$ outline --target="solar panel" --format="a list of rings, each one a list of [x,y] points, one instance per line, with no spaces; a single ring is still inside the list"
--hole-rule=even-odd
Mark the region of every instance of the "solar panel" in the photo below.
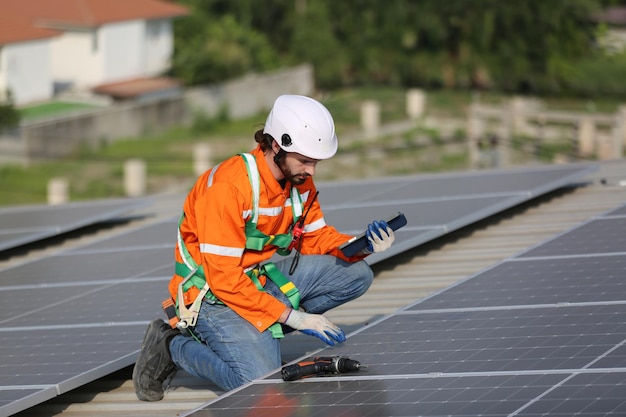
[[[172,213],[172,217],[144,226],[137,227],[77,248],[66,250],[0,271],[0,293],[7,302],[0,307],[0,339],[7,342],[0,351],[0,389],[6,405],[0,405],[0,413],[18,411],[49,395],[51,388],[58,394],[131,364],[136,356],[148,321],[162,315],[159,302],[167,296],[167,284],[173,272],[174,247],[177,213]],[[394,247],[383,254],[370,256],[367,261],[374,263],[541,194],[564,186],[594,170],[594,165],[539,167],[531,169],[406,177],[382,180],[320,185],[320,196],[328,222],[346,233],[359,233],[370,222],[398,211],[404,211],[410,224],[397,232]]]
[[[127,199],[119,200],[111,199],[105,200],[73,203],[49,206],[42,205],[22,206],[0,208],[0,251],[12,248],[73,230],[105,220],[110,219],[136,208],[147,205],[150,201],[146,199]]]
[[[87,323],[83,326],[64,326],[62,330],[57,327],[49,328],[0,328],[0,355],[2,362],[0,369],[0,415],[10,415],[51,398],[62,392],[66,392],[131,364],[135,361],[135,354],[129,353],[137,351],[141,344],[141,335],[145,330],[145,323],[137,324],[113,325]]]
[[[32,290],[37,290],[37,286],[42,286],[41,290],[45,291],[46,287],[53,285],[65,285],[72,284],[81,285],[91,282],[107,282],[111,280],[152,275],[155,269],[168,265],[173,273],[173,246],[167,248],[159,246],[155,247],[112,250],[98,252],[66,252],[43,258],[21,265],[16,266],[0,271],[1,292],[6,286],[10,288],[27,286]]]
[[[626,372],[611,373],[552,374],[534,373],[511,375],[471,375],[407,376],[372,379],[350,379],[312,380],[298,384],[276,383],[267,384],[259,383],[228,395],[208,407],[192,412],[194,417],[225,417],[251,415],[262,417],[293,417],[303,415],[314,417],[337,416],[488,416],[498,417],[507,416],[623,416],[626,411],[626,404],[622,394],[626,389]]]
[[[567,234],[567,237],[559,237],[545,244],[538,248],[526,252],[522,257],[534,257],[568,255],[603,254],[615,252],[626,252],[626,221],[626,217],[607,217],[596,219]]]
[[[622,283],[626,258],[626,246],[616,229],[626,217],[624,205],[483,271],[443,291],[380,320],[349,335],[347,343],[318,351],[315,355],[348,357],[368,366],[356,372],[284,382],[277,372],[225,395],[187,414],[191,416],[244,416],[253,412],[255,416],[339,415],[378,416],[552,416],[556,415],[617,416],[626,414],[626,320],[626,292]]]
[[[372,220],[385,220],[401,210],[407,216],[408,224],[396,234],[396,240],[391,248],[383,253],[370,255],[367,259],[368,263],[373,264],[514,206],[545,193],[572,183],[597,169],[596,165],[582,164],[573,164],[493,171],[479,171],[463,173],[451,173],[377,179],[343,183],[331,183],[321,184],[319,198],[324,210],[327,223],[335,225],[343,232],[355,235],[361,233]]]

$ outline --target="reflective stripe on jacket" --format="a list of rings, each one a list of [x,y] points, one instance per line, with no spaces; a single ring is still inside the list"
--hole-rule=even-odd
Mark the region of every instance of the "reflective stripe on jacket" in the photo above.
[[[286,307],[283,303],[267,293],[259,291],[244,271],[249,268],[270,259],[278,249],[270,244],[261,251],[246,250],[245,224],[252,211],[252,191],[245,164],[241,156],[236,155],[222,162],[214,173],[211,186],[207,187],[210,170],[201,175],[188,195],[184,205],[185,218],[180,226],[181,235],[190,254],[198,264],[202,264],[210,287],[214,295],[261,331],[275,323]],[[257,230],[269,235],[287,233],[294,222],[289,195],[290,183],[283,189],[273,176],[266,162],[261,149],[257,147],[252,153],[256,159],[261,181]],[[307,215],[301,250],[301,254],[330,254],[348,260],[356,260],[361,258],[346,259],[338,249],[339,245],[349,240],[352,236],[340,233],[332,226],[326,225],[317,199]],[[311,177],[297,188],[307,209],[316,191]],[[175,299],[178,285],[183,278],[175,274],[169,285],[170,293]],[[193,287],[185,295],[185,304],[193,301],[198,292]],[[183,261],[177,244],[176,262]],[[261,277],[261,283],[265,286],[265,277]]]

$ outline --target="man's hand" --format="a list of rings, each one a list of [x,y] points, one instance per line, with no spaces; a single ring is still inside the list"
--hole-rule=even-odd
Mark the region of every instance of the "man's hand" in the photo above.
[[[333,346],[336,343],[340,343],[346,340],[344,332],[338,327],[331,322],[324,316],[320,314],[311,314],[295,310],[291,310],[284,324],[302,332],[308,335],[316,336],[329,345]]]
[[[368,225],[366,233],[368,241],[368,246],[362,251],[366,254],[377,253],[387,250],[391,246],[395,239],[394,232],[388,225],[386,222],[381,220],[382,221],[375,221]]]

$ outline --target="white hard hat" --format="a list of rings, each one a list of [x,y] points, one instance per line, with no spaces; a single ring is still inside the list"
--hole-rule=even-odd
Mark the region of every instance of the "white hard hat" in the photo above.
[[[296,152],[310,158],[319,160],[331,158],[337,151],[338,143],[332,116],[325,106],[313,99],[305,96],[293,95],[282,95],[277,98],[264,126],[264,132],[272,136],[283,150],[287,152]]]

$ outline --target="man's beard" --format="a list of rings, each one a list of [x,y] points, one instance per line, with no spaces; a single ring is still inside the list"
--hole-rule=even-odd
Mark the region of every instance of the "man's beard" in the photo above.
[[[297,186],[302,184],[306,181],[309,176],[309,174],[304,173],[300,173],[294,174],[289,168],[286,164],[284,159],[280,161],[279,167],[285,178],[285,180],[292,184]]]

